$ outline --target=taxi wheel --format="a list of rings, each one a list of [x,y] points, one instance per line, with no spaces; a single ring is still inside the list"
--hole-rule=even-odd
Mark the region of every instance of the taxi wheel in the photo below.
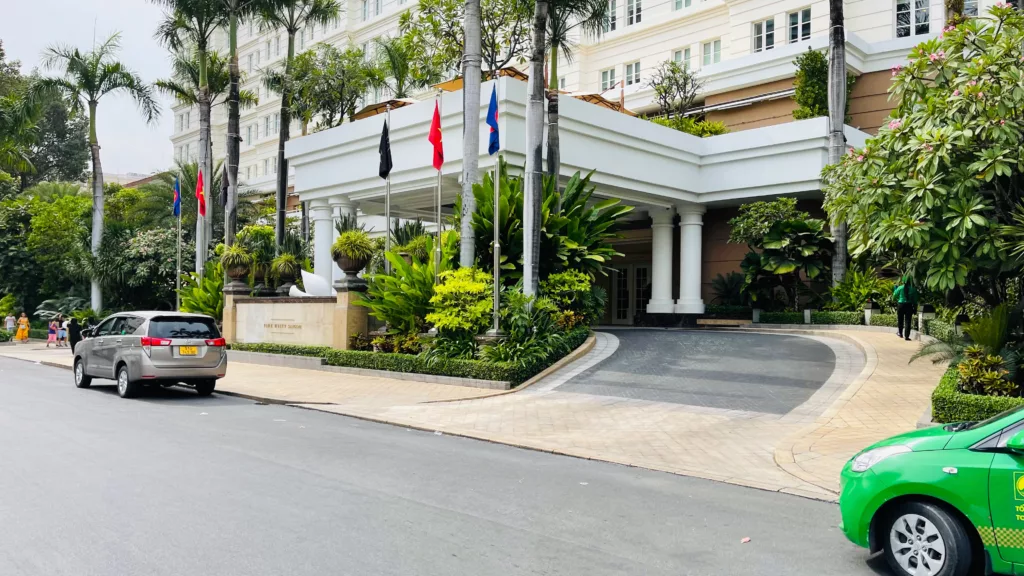
[[[139,383],[131,381],[126,365],[121,365],[118,369],[116,378],[118,395],[122,398],[132,398],[138,395],[140,386]]]
[[[970,573],[972,550],[970,541],[960,521],[937,505],[923,502],[908,502],[897,507],[889,516],[881,536],[885,546],[885,556],[894,573],[903,576],[965,576]]]
[[[84,361],[80,358],[75,361],[73,370],[75,386],[79,388],[88,388],[91,384],[92,378],[84,373]]]

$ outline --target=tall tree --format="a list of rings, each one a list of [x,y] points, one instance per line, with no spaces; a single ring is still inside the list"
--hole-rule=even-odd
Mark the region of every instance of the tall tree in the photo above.
[[[337,0],[278,0],[275,4],[261,6],[259,14],[262,29],[283,28],[287,35],[287,53],[283,70],[285,77],[290,78],[295,54],[295,35],[306,26],[323,25],[338,16],[341,7]],[[290,135],[291,92],[289,80],[282,84],[282,96],[280,114],[281,125],[279,133],[277,186],[276,193],[275,241],[278,248],[284,243],[286,229],[286,208],[288,180],[288,168],[285,156],[285,145]]]
[[[460,267],[470,267],[474,265],[475,247],[475,236],[472,229],[471,218],[476,209],[473,186],[478,180],[479,157],[480,92],[481,84],[481,0],[465,0],[464,34],[465,38],[465,48],[463,60],[463,149],[462,211],[460,241]]]
[[[93,213],[92,218],[91,246],[93,255],[98,256],[102,240],[104,203],[103,175],[96,129],[96,117],[98,105],[103,96],[116,92],[126,93],[135,101],[147,122],[153,122],[159,115],[159,109],[150,88],[139,75],[116,60],[116,54],[120,47],[119,33],[115,33],[92,50],[83,52],[76,48],[63,45],[50,46],[44,53],[43,66],[48,69],[58,69],[62,76],[43,78],[38,83],[42,88],[57,90],[65,96],[77,112],[87,108],[89,117],[89,138],[92,160]],[[91,304],[94,311],[99,312],[102,308],[102,290],[99,280],[94,276],[91,281]]]
[[[35,124],[41,114],[40,101],[46,97],[40,94],[38,99],[34,91],[29,90],[29,80],[20,74],[20,61],[6,61],[3,47],[0,41],[0,170],[14,174],[34,171],[30,149],[35,137]]]
[[[842,160],[845,144],[844,129],[847,91],[846,87],[847,77],[845,55],[844,0],[830,0],[829,76],[828,83],[829,132],[829,165],[837,164]],[[844,218],[834,217],[831,223],[831,230],[834,240],[832,264],[832,280],[833,286],[840,284],[845,277],[847,265],[847,224]]]
[[[597,37],[603,32],[603,25],[607,18],[610,4],[607,0],[550,0],[547,45],[550,53],[548,111],[547,165],[549,174],[557,176],[560,163],[558,121],[558,68],[559,54],[563,55],[568,63],[572,62],[577,44],[573,39],[574,30]]]
[[[88,138],[88,120],[84,115],[71,113],[66,103],[60,98],[51,98],[43,105],[41,116],[35,125],[34,140],[30,147],[29,160],[35,168],[34,172],[23,172],[19,174],[21,180],[20,185],[22,189],[44,181],[63,181],[80,182],[85,180],[88,168],[90,153]]]
[[[546,39],[549,11],[549,0],[535,0],[533,27],[529,63],[528,98],[525,121],[526,127],[526,151],[524,201],[524,279],[524,294],[529,297],[537,296],[539,284],[538,266],[541,220],[540,216],[543,187],[543,137],[545,108],[544,103],[545,98],[544,67]]]
[[[376,63],[378,74],[374,82],[393,98],[409,98],[417,91],[427,87],[441,79],[441,73],[428,62],[421,61],[419,49],[412,38],[404,36],[376,38],[374,45],[377,53]]]
[[[212,36],[215,30],[226,22],[219,0],[154,0],[170,9],[154,35],[159,41],[177,53],[194,49],[198,72],[198,83],[195,103],[198,107],[200,124],[199,165],[207,180],[213,171],[211,120],[211,95],[208,73]],[[212,218],[197,220],[195,265],[197,270],[201,270],[206,262],[208,246],[212,238]],[[204,192],[207,206],[212,206],[212,186],[204,182]]]

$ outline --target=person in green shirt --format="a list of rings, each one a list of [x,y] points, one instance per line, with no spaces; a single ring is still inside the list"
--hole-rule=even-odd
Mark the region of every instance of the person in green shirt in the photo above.
[[[899,283],[894,290],[893,299],[897,306],[897,320],[898,336],[909,341],[912,328],[912,319],[918,303],[918,293],[914,285],[913,277],[908,274],[902,277]]]

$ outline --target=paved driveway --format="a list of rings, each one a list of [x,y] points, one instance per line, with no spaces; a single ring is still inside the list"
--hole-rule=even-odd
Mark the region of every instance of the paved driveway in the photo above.
[[[836,356],[830,347],[820,342],[799,336],[754,334],[733,332],[643,330],[601,330],[615,334],[620,346],[613,355],[558,387],[557,391],[673,403],[713,408],[776,414],[785,414],[805,401],[829,379],[835,367]]]

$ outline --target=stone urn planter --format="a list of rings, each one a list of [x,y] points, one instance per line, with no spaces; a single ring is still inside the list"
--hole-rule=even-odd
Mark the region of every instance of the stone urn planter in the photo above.
[[[364,269],[368,263],[369,258],[354,259],[344,254],[338,254],[334,259],[334,261],[341,270],[345,272],[346,276],[354,276]]]
[[[226,267],[225,270],[228,277],[234,282],[240,282],[244,283],[249,273],[249,266],[244,264],[240,265],[235,265]]]

